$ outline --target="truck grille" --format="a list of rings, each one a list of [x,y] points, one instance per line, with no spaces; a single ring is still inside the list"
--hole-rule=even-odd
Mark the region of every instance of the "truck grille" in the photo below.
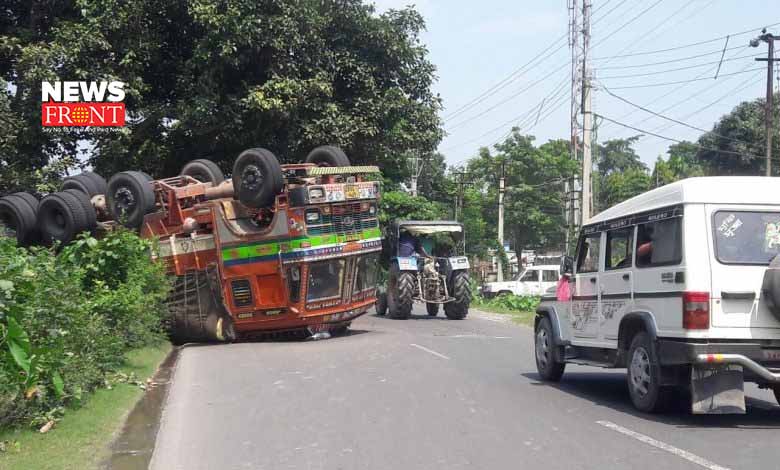
[[[308,233],[312,235],[333,234],[346,235],[359,233],[366,229],[378,227],[378,222],[376,216],[369,214],[368,210],[361,211],[361,203],[351,203],[353,204],[332,205],[330,214],[322,214],[321,222],[315,226],[308,228]]]
[[[234,305],[237,307],[247,307],[253,305],[252,292],[249,280],[244,279],[242,280],[236,280],[231,282],[231,287]]]

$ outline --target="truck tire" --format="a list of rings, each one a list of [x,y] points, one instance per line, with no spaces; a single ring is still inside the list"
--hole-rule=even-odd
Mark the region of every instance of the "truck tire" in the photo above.
[[[94,172],[89,171],[81,173],[88,178],[92,180],[98,190],[98,194],[104,195],[107,191],[107,183],[105,179],[99,174]]]
[[[0,198],[0,235],[4,234],[8,236],[16,239],[19,246],[27,246],[37,241],[36,218],[37,200],[36,203],[36,210],[32,207],[30,202],[27,198],[16,193]]]
[[[235,197],[243,204],[249,207],[256,208],[267,207],[273,205],[276,195],[282,191],[284,182],[282,171],[278,159],[269,150],[261,148],[256,148],[243,151],[235,162],[232,175]]]
[[[629,392],[633,405],[641,412],[653,413],[663,410],[671,390],[661,386],[661,368],[656,349],[655,343],[646,332],[641,331],[633,337],[628,353],[627,378]]]
[[[25,201],[37,215],[38,206],[40,201],[33,195],[29,193],[25,192],[17,192],[12,194],[12,195],[20,197],[25,200]]]
[[[416,280],[414,274],[407,272],[399,272],[394,286],[392,285],[388,294],[393,296],[392,308],[389,309],[388,316],[393,319],[403,320],[410,319],[412,311]]]
[[[312,163],[319,166],[334,167],[345,167],[351,165],[349,158],[346,155],[339,147],[328,145],[320,146],[311,151],[306,158],[306,163]]]
[[[219,292],[219,287],[213,272],[201,271],[191,271],[181,276],[176,276],[173,288],[170,293],[167,301],[168,309],[170,315],[165,325],[172,342],[177,345],[193,342],[233,342],[237,337],[232,319],[223,306]]]
[[[439,304],[435,303],[426,303],[426,308],[428,316],[430,316],[434,317],[438,315],[439,309]]]
[[[140,227],[146,214],[154,209],[155,197],[151,184],[143,173],[135,171],[126,171],[114,175],[108,183],[107,202],[108,209],[113,219],[128,228],[134,229]]]
[[[68,192],[59,192],[48,195],[40,201],[38,213],[38,227],[44,242],[48,244],[58,242],[62,244],[66,244],[75,239],[78,234],[88,230],[88,218],[82,203],[72,194]]]
[[[443,305],[446,317],[453,320],[461,320],[466,318],[471,300],[471,292],[469,282],[469,277],[467,271],[457,271],[452,274],[450,294],[456,299]]]
[[[69,189],[64,191],[66,193],[72,194],[80,203],[85,212],[86,218],[86,224],[85,229],[91,233],[93,233],[97,226],[97,217],[95,209],[88,195],[77,189]]]
[[[382,316],[386,315],[388,309],[387,292],[380,292],[377,296],[377,300],[375,304],[376,315]]]
[[[209,182],[216,186],[223,182],[225,179],[223,172],[221,170],[213,161],[205,159],[196,159],[186,164],[182,169],[180,173],[181,176],[190,176],[203,183]]]
[[[535,330],[535,357],[537,370],[542,380],[546,381],[555,382],[560,381],[565,369],[566,364],[557,361],[555,355],[555,346],[553,340],[554,337],[552,327],[548,317],[543,317],[538,323]]]
[[[102,193],[97,181],[93,180],[93,178],[83,173],[65,178],[61,187],[61,191],[65,191],[69,189],[74,189],[83,192],[90,198],[94,196]]]
[[[774,395],[777,402],[780,406],[780,387],[774,387],[773,390]]]

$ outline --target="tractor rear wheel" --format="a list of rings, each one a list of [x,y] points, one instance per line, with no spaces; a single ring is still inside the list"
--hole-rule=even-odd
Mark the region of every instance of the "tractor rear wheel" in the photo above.
[[[173,288],[169,295],[167,303],[170,316],[166,324],[167,329],[172,342],[178,345],[190,342],[230,342],[235,340],[236,334],[232,319],[224,308],[219,295],[219,287],[213,271],[191,271],[181,276],[176,276]]]
[[[34,208],[26,196],[17,193],[0,198],[0,235],[16,238],[18,245],[25,246],[35,242],[37,238],[36,227],[37,205],[38,207],[37,199]]]
[[[235,162],[232,175],[235,198],[248,207],[255,208],[268,207],[273,204],[276,196],[282,190],[284,182],[282,171],[278,160],[274,154],[267,149],[255,148],[243,151]]]
[[[444,304],[445,315],[450,319],[457,320],[462,320],[467,316],[471,298],[471,292],[469,282],[469,277],[467,271],[457,271],[452,274],[450,293],[455,299],[451,302]]]
[[[392,301],[390,303],[391,307],[388,312],[388,316],[393,319],[398,319],[405,320],[410,318],[413,305],[413,298],[415,290],[416,278],[412,273],[406,272],[401,272],[397,274],[395,282],[391,284],[388,296],[393,296]]]

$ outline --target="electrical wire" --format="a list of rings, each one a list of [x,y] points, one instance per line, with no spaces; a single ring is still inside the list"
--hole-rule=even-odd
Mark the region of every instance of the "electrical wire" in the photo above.
[[[641,68],[680,62],[692,59],[704,57],[717,54],[719,55],[723,53],[723,49],[719,49],[717,50],[700,54],[672,59],[663,61],[632,65],[601,66],[597,70],[627,69],[636,68]],[[741,45],[726,48],[726,51],[745,48],[747,46]]]
[[[740,56],[722,60],[698,64],[670,69],[666,69],[658,71],[630,74],[599,77],[601,80],[611,79],[634,78],[664,74],[704,67],[710,65],[723,63],[748,58],[752,58],[761,57],[758,55],[748,55],[744,56]]]
[[[622,89],[650,88],[657,87],[674,85],[678,84],[695,82],[705,80],[713,80],[709,77],[703,77],[701,78],[696,78],[692,79],[668,82],[624,86],[612,87],[613,90]],[[726,74],[722,74],[718,77],[726,77],[748,73],[753,72],[759,70],[764,70],[761,68],[755,68],[753,69],[745,70]]]

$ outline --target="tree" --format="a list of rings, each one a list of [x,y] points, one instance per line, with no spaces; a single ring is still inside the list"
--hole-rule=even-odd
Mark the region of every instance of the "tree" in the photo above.
[[[710,168],[711,174],[722,175],[763,175],[765,171],[765,148],[766,144],[765,119],[765,98],[739,104],[729,113],[716,122],[712,132],[706,133],[699,138],[698,143],[702,148],[698,149],[697,157]],[[774,122],[777,123],[780,115],[780,105],[776,97],[774,111]],[[774,139],[773,155],[780,156],[780,139]],[[780,173],[773,170],[773,174]],[[772,165],[777,168],[776,163]]]
[[[300,161],[315,146],[325,144],[341,145],[355,163],[378,163],[395,182],[407,175],[399,157],[411,150],[432,154],[442,137],[439,118],[440,100],[430,91],[436,73],[418,36],[425,26],[422,18],[412,7],[378,14],[371,5],[359,0],[324,2],[317,0],[173,0],[165,2],[150,0],[55,0],[47,2],[10,2],[0,20],[0,77],[13,85],[5,88],[8,110],[0,106],[0,120],[18,127],[10,149],[3,152],[1,170],[12,167],[31,174],[56,158],[76,155],[79,142],[86,140],[93,145],[87,160],[106,175],[133,167],[158,176],[176,174],[187,160],[209,157],[228,170],[239,151],[256,146],[268,147],[283,161]],[[119,132],[91,134],[82,130],[55,134],[44,133],[40,125],[40,82],[44,80],[104,80],[108,79],[126,82],[128,125]]]
[[[686,141],[669,146],[667,152],[669,156],[668,160],[663,160],[660,156],[655,164],[651,179],[652,183],[655,187],[662,186],[686,178],[700,176],[704,176],[706,172],[704,165],[696,159],[699,148],[696,144]]]
[[[626,139],[617,139],[609,140],[597,146],[597,155],[595,160],[596,170],[593,185],[595,213],[602,211],[628,198],[650,188],[646,165],[642,163],[633,146],[641,136],[634,136]],[[644,175],[643,179],[640,175]]]

